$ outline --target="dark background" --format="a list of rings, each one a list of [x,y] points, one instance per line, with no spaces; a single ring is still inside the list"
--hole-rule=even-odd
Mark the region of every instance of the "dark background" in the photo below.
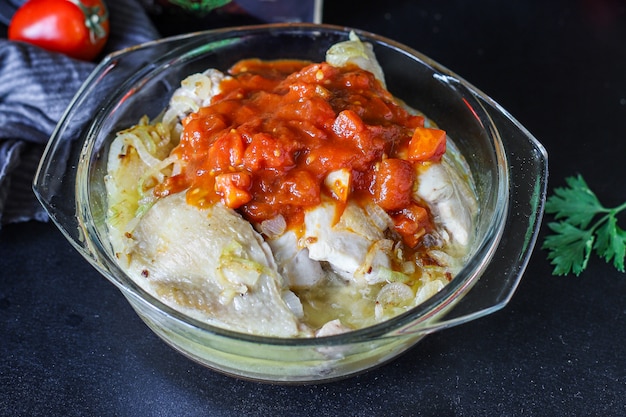
[[[36,416],[239,416],[243,415],[392,416],[626,416],[626,276],[595,257],[581,276],[556,277],[538,244],[516,294],[506,308],[490,316],[427,337],[410,351],[388,365],[356,377],[329,384],[301,386],[275,386],[237,380],[208,370],[177,354],[147,329],[116,289],[90,267],[51,224],[31,222],[5,226],[0,233],[0,416]],[[606,205],[617,205],[626,199],[626,144],[626,3],[608,0],[538,1],[326,1],[323,21],[368,30],[405,43],[453,70],[500,103],[544,144],[550,156],[550,193],[570,175],[581,173]],[[547,229],[543,227],[538,241],[542,242]]]

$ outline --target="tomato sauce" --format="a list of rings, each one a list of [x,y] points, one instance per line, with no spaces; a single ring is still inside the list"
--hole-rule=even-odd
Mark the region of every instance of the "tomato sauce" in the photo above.
[[[230,69],[231,77],[222,81],[220,94],[213,98],[211,104],[188,116],[183,122],[184,128],[179,145],[173,151],[184,163],[182,173],[168,179],[155,190],[162,195],[187,190],[187,202],[200,207],[221,201],[227,206],[238,210],[251,222],[260,222],[282,214],[289,227],[297,227],[302,224],[306,210],[319,204],[325,196],[342,200],[323,183],[330,173],[342,169],[349,174],[348,198],[373,200],[387,211],[396,222],[397,230],[411,247],[417,244],[416,234],[430,226],[428,212],[410,197],[416,173],[413,164],[439,160],[445,149],[445,132],[424,127],[424,119],[405,110],[371,73],[354,66],[338,68],[328,64],[289,60],[281,61],[265,61],[250,59],[239,62]]]

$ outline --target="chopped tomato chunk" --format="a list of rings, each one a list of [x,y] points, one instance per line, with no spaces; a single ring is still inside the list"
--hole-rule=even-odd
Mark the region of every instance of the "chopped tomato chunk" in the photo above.
[[[379,206],[388,211],[400,209],[410,204],[411,200],[411,194],[415,178],[415,172],[411,162],[400,159],[390,158],[382,161],[376,173],[374,185],[374,200]]]
[[[250,175],[244,172],[235,172],[233,173],[228,173],[220,174],[215,177],[215,192],[221,196],[222,201],[228,208],[237,208],[248,202],[252,199],[252,195],[248,191],[250,187],[251,183]]]
[[[283,168],[294,164],[291,154],[284,148],[280,142],[270,135],[265,133],[258,133],[253,135],[251,140],[245,150],[243,158],[245,167],[253,171],[265,168]]]
[[[424,208],[415,203],[411,203],[411,204],[392,217],[394,222],[396,231],[400,234],[405,244],[410,247],[416,247],[420,239],[431,227],[428,211]]]
[[[412,138],[409,143],[408,154],[408,158],[413,161],[438,161],[446,151],[446,132],[439,129],[420,127],[416,127]]]
[[[345,110],[339,113],[333,124],[333,130],[336,135],[343,138],[352,138],[358,133],[364,130],[364,125],[362,120],[356,113],[351,110]]]
[[[230,131],[218,139],[209,149],[205,167],[206,171],[217,173],[230,171],[231,167],[238,168],[242,166],[244,151],[244,145],[241,137],[237,132]]]
[[[424,117],[410,114],[369,72],[355,66],[334,67],[326,63],[310,63],[302,61],[264,61],[254,59],[240,61],[231,68],[230,76],[220,84],[221,93],[213,97],[210,104],[184,118],[182,139],[174,151],[185,163],[178,174],[158,187],[157,192],[162,196],[188,188],[188,202],[202,207],[221,200],[226,206],[236,209],[249,221],[260,222],[282,215],[289,227],[301,227],[305,212],[330,196],[344,204],[353,198],[358,202],[375,202],[393,218],[397,231],[409,246],[416,247],[422,235],[431,227],[427,210],[416,204],[412,197],[416,176],[415,163],[440,159],[446,148],[446,134],[443,130],[424,128]]]

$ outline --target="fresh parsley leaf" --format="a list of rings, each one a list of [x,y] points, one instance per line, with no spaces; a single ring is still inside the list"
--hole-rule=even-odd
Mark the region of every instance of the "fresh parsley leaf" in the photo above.
[[[591,191],[582,177],[579,175],[576,177],[570,177],[566,178],[567,188],[556,188],[554,191],[554,196],[548,199],[546,203],[546,212],[555,214],[555,219],[562,219],[571,224],[586,228],[596,214],[604,210],[596,195]]]
[[[566,275],[571,272],[578,275],[586,268],[592,251],[594,240],[594,235],[590,231],[582,230],[566,222],[554,222],[547,225],[555,234],[546,237],[543,247],[549,249],[548,258],[555,267],[553,271],[553,275]]]
[[[610,209],[603,206],[584,180],[582,175],[566,178],[567,187],[556,188],[553,195],[546,200],[546,213],[553,214],[556,222],[548,223],[548,228],[554,233],[545,238],[542,248],[548,250],[548,258],[554,266],[553,275],[566,275],[570,273],[578,275],[586,269],[590,256],[593,251],[608,263],[612,263],[619,272],[625,272],[626,244],[626,231],[619,227],[617,216],[620,212],[626,209],[626,202],[620,206]]]
[[[625,271],[624,259],[626,256],[626,232],[617,226],[617,219],[612,216],[598,229],[597,234],[598,238],[595,244],[594,249],[604,258],[607,263],[613,262],[614,266],[621,272]]]

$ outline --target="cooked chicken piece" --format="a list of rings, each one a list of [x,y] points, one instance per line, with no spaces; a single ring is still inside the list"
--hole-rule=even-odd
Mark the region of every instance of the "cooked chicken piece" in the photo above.
[[[128,244],[126,236],[128,231],[136,224],[137,213],[144,207],[148,207],[154,199],[154,194],[146,191],[157,182],[163,180],[164,176],[163,170],[168,169],[174,160],[168,156],[177,141],[173,140],[171,131],[161,123],[149,124],[147,117],[143,117],[139,124],[123,131],[119,132],[110,146],[107,165],[108,173],[104,179],[107,191],[108,207],[107,219],[111,243],[116,250]]]
[[[477,211],[477,204],[467,180],[459,175],[444,158],[440,164],[430,164],[420,168],[418,179],[418,185],[415,192],[416,197],[425,201],[430,207],[436,223],[447,232],[448,236],[441,236],[447,241],[465,246],[469,243],[472,232],[473,219]]]
[[[283,277],[289,281],[289,288],[309,288],[314,286],[324,279],[326,275],[319,262],[314,260],[309,257],[309,252],[307,248],[301,248],[298,243],[298,239],[294,231],[288,231],[277,238],[267,240],[272,251],[279,271]]]
[[[328,322],[323,325],[315,334],[316,337],[330,336],[345,333],[352,330],[352,329],[342,324],[339,319],[335,319]]]
[[[303,242],[308,249],[310,258],[315,260],[328,262],[336,273],[348,280],[373,284],[384,280],[380,273],[382,269],[386,271],[390,268],[389,252],[393,243],[384,237],[384,230],[371,219],[363,209],[353,202],[347,204],[338,222],[336,222],[338,206],[334,201],[326,201],[305,214],[305,230]]]
[[[294,300],[278,272],[268,247],[250,224],[233,211],[219,204],[207,209],[200,209],[186,203],[184,192],[158,200],[141,219],[131,235],[136,244],[129,249],[129,274],[150,292],[171,306],[208,323],[231,330],[269,336],[292,337],[300,334],[297,317],[284,299],[293,304]]]

